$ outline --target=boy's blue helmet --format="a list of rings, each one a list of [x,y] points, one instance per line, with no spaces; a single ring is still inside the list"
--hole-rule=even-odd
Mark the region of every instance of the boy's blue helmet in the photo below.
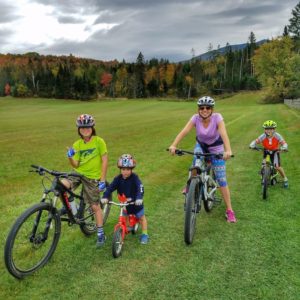
[[[83,114],[79,116],[76,121],[76,126],[79,128],[94,127],[95,125],[95,121],[93,117],[91,115],[87,114]]]
[[[132,168],[132,169],[136,166],[136,162],[134,158],[129,154],[124,154],[118,159],[117,166],[119,168]]]

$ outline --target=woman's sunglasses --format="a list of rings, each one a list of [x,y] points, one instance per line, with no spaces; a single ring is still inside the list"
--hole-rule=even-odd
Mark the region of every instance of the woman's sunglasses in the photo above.
[[[213,108],[210,106],[199,106],[199,110],[201,110],[201,111],[205,109],[207,110],[211,110]]]

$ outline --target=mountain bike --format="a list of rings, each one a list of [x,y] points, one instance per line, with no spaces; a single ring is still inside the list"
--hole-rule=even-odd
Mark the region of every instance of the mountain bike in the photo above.
[[[93,212],[90,206],[85,203],[82,190],[78,194],[67,188],[62,184],[61,179],[71,177],[82,177],[78,174],[61,172],[49,170],[41,166],[32,165],[31,172],[35,172],[42,176],[42,183],[44,190],[42,198],[40,202],[32,206],[19,216],[13,225],[8,235],[5,246],[4,255],[6,267],[10,274],[19,279],[31,274],[45,265],[52,256],[57,246],[60,237],[61,229],[61,221],[67,222],[69,226],[77,224],[84,235],[89,236],[93,234],[97,229]],[[110,210],[110,205],[106,205],[103,209],[105,222]],[[61,201],[62,207],[59,211],[58,207]]]
[[[249,148],[257,151],[264,151],[264,152],[266,156],[263,160],[262,163],[261,171],[260,172],[261,176],[262,192],[262,197],[265,201],[266,200],[268,196],[268,188],[270,185],[274,185],[278,182],[277,178],[278,176],[278,172],[275,167],[274,164],[271,159],[271,155],[277,152],[287,152],[279,149],[272,150],[268,150],[263,148],[257,147],[253,148]]]
[[[203,203],[204,208],[207,213],[211,212],[215,204],[221,202],[219,198],[216,195],[217,188],[219,187],[217,182],[215,181],[213,172],[211,172],[211,165],[209,161],[210,158],[222,158],[224,153],[211,154],[213,153],[206,153],[194,152],[178,149],[176,149],[175,154],[181,156],[185,154],[189,154],[195,156],[195,160],[194,165],[190,169],[191,175],[187,182],[187,190],[185,194],[185,211],[184,234],[184,240],[187,245],[192,244],[195,232],[196,226],[196,216],[200,213],[202,204]]]
[[[118,195],[118,200],[119,198],[120,203],[118,203],[111,201],[108,202],[109,204],[119,206],[120,208],[120,212],[118,222],[114,227],[114,231],[112,243],[112,254],[114,258],[118,258],[121,254],[124,243],[125,236],[131,232],[132,234],[136,234],[137,231],[139,227],[139,217],[138,219],[135,215],[129,214],[128,216],[124,215],[126,207],[126,206],[136,204],[133,202],[129,202],[132,200],[129,198],[127,198],[123,196]]]

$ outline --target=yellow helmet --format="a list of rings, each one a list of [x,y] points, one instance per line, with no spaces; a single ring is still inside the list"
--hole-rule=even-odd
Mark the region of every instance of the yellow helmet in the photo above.
[[[268,120],[264,122],[262,127],[265,129],[275,129],[277,126],[276,122],[272,120]]]

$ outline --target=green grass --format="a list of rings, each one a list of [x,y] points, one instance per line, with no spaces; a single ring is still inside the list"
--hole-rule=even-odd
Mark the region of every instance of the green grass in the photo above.
[[[299,299],[300,289],[299,265],[300,261],[299,209],[300,145],[299,133],[300,125],[300,112],[283,105],[260,105],[261,93],[243,93],[228,99],[217,102],[216,110],[222,113],[225,119],[235,158],[228,162],[227,169],[233,204],[238,220],[237,224],[226,224],[224,216],[225,208],[224,203],[218,206],[209,215],[202,211],[198,220],[194,243],[187,247],[183,240],[183,198],[180,192],[187,177],[191,157],[172,157],[165,150],[195,111],[195,104],[190,102],[166,102],[153,100],[137,101],[106,101],[85,103],[74,101],[30,99],[18,100],[11,98],[0,99],[1,154],[0,159],[0,242],[3,249],[8,232],[16,218],[28,207],[39,201],[42,192],[39,176],[28,173],[30,164],[39,164],[51,169],[70,170],[66,156],[66,147],[71,145],[77,137],[75,119],[81,112],[95,115],[97,134],[106,140],[110,157],[108,177],[110,181],[117,173],[116,161],[120,154],[129,152],[136,157],[138,164],[136,170],[145,185],[145,206],[151,240],[148,245],[140,245],[136,236],[127,236],[122,256],[115,260],[111,254],[111,239],[118,212],[114,206],[105,228],[108,239],[106,245],[100,250],[95,250],[95,236],[86,239],[76,226],[70,227],[63,223],[61,237],[57,248],[50,262],[35,274],[20,281],[13,278],[5,269],[3,259],[0,263],[0,299],[72,299],[76,298],[93,299]],[[261,153],[248,150],[249,143],[262,132],[261,125],[265,119],[275,119],[278,124],[278,130],[289,143],[289,152],[282,155],[282,163],[289,178],[290,188],[285,190],[279,185],[271,188],[268,202],[261,199],[258,171],[261,159]],[[192,149],[195,134],[190,134],[181,143],[180,148]]]

